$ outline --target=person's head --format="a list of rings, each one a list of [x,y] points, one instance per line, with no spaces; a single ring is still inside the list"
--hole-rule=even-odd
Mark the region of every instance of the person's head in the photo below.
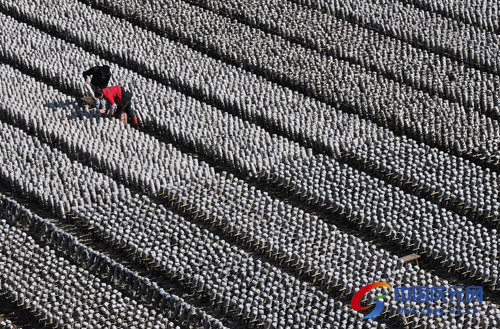
[[[102,75],[109,75],[111,74],[110,69],[111,68],[107,65],[103,65],[100,70]]]
[[[104,95],[103,94],[103,90],[101,88],[97,88],[94,93],[94,94],[96,98],[103,99]]]

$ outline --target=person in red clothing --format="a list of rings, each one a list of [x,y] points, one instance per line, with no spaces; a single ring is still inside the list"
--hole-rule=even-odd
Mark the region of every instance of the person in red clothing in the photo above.
[[[131,106],[132,94],[124,90],[124,88],[120,86],[112,86],[102,89],[96,89],[95,94],[97,98],[101,99],[105,98],[110,109],[113,114],[116,109],[115,117],[119,118],[123,112],[127,113],[128,117],[132,123],[133,128],[138,128],[139,126],[136,115],[134,111]]]

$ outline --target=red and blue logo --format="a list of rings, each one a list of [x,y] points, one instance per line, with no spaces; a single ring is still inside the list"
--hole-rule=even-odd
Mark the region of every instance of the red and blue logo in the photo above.
[[[375,302],[365,306],[361,306],[360,302],[364,295],[370,291],[377,288],[382,287],[387,287],[391,292],[392,288],[388,283],[384,282],[376,282],[367,285],[361,288],[353,297],[351,301],[351,306],[353,310],[358,311],[363,311],[370,308],[372,305],[376,305],[371,312],[367,315],[357,321],[368,319],[372,320],[378,316],[383,311],[384,305],[382,301],[378,300],[384,298],[387,294],[376,296],[371,299]]]

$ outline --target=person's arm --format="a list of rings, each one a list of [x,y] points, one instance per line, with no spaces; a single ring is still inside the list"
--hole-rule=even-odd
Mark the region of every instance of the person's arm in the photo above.
[[[116,109],[116,104],[112,103],[114,104],[109,105],[108,108],[109,108],[108,115],[109,116],[111,117],[114,116]]]
[[[93,67],[88,70],[83,72],[83,76],[85,80],[88,80],[89,76],[90,76],[97,73],[99,69],[99,66],[94,66],[96,67]]]
[[[109,105],[109,107],[112,112],[114,112],[117,106],[115,102],[113,97],[110,98],[106,97],[105,96],[106,101]]]

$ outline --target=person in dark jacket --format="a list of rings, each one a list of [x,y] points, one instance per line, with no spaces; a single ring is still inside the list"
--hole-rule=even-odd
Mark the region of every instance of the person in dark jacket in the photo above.
[[[96,97],[101,100],[106,100],[112,113],[115,117],[119,118],[123,112],[127,113],[128,118],[134,128],[139,128],[139,126],[135,112],[131,106],[132,93],[125,91],[123,87],[119,86],[111,86],[103,89],[98,88],[95,92]]]
[[[94,96],[95,100],[94,107],[97,109],[105,109],[106,107],[105,100],[101,100],[95,96],[95,91],[98,89],[102,89],[106,88],[108,84],[111,77],[111,73],[110,68],[107,64],[102,66],[96,66],[91,68],[83,73],[83,76],[87,85],[91,87],[89,91]]]

